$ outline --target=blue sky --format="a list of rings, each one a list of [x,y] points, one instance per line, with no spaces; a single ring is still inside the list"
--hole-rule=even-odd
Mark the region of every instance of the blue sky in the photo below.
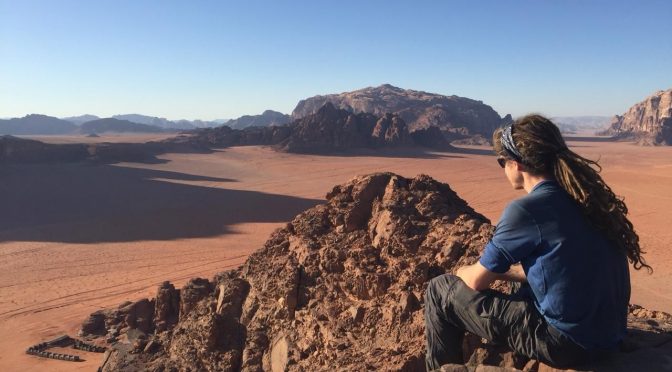
[[[656,91],[672,88],[672,1],[542,1],[290,1],[172,1],[124,0],[68,1],[0,0],[0,117],[14,117],[36,112],[60,117],[87,113],[103,116],[125,113],[139,113],[176,119],[232,118],[269,109],[289,113],[300,99],[319,94],[337,93],[387,83],[400,87],[482,100],[501,114],[521,115],[532,111],[550,115],[610,115],[623,113],[628,107]]]

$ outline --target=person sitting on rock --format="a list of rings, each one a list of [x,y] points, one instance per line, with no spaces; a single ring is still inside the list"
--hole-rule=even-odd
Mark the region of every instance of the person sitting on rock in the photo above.
[[[486,246],[478,262],[458,269],[455,275],[445,274],[434,278],[429,282],[425,297],[425,320],[427,345],[426,364],[428,371],[449,363],[463,363],[462,343],[465,330],[497,344],[507,344],[514,352],[555,367],[566,367],[585,363],[617,350],[626,332],[630,285],[628,259],[637,270],[643,267],[652,270],[643,259],[638,236],[626,215],[628,211],[624,202],[616,196],[598,173],[601,169],[597,162],[581,157],[567,147],[558,128],[550,120],[538,115],[529,115],[494,132],[493,142],[498,162],[514,189],[527,191],[527,195],[508,204],[503,213],[492,238]],[[504,294],[488,288],[497,279],[515,282],[513,294]]]

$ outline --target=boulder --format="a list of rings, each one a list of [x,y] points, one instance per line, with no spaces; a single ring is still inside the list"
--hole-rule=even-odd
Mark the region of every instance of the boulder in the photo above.
[[[154,320],[155,326],[158,331],[163,331],[172,326],[176,323],[179,317],[180,303],[180,296],[179,291],[175,289],[174,285],[166,281],[158,287],[155,304]]]

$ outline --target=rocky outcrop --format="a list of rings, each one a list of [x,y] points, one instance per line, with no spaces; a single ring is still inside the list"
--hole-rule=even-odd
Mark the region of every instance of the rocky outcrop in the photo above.
[[[370,148],[404,146],[414,145],[408,131],[405,122],[396,115],[387,114],[379,118],[370,114],[356,114],[334,107],[331,103],[327,103],[315,113],[295,121],[291,125],[292,133],[289,138],[278,145],[281,150],[289,152],[306,153],[321,153],[346,150],[356,148]]]
[[[287,126],[253,127],[249,127],[242,129],[233,129],[228,126],[221,126],[214,128],[207,128],[194,131],[185,140],[198,146],[215,147],[243,146],[252,145],[274,145],[279,143],[288,138],[291,134],[291,129]],[[176,142],[173,138],[165,142]]]
[[[500,115],[489,106],[480,101],[453,95],[449,96],[412,90],[403,89],[387,84],[376,87],[371,87],[349,92],[312,97],[300,101],[292,113],[292,119],[298,119],[313,114],[328,102],[339,108],[354,113],[368,113],[378,116],[382,116],[388,113],[396,114],[406,122],[410,131],[436,126],[445,131],[466,133],[468,135],[480,134],[486,138],[490,137],[495,129],[504,123]]]
[[[441,150],[450,151],[455,149],[450,143],[443,132],[439,128],[435,126],[429,126],[431,127],[416,130],[410,133],[411,137],[416,145],[434,149]]]
[[[221,147],[251,145],[269,145],[280,151],[296,153],[329,153],[352,149],[414,146],[418,145],[433,148],[450,149],[449,145],[440,131],[431,133],[435,136],[430,140],[421,134],[417,136],[410,135],[406,123],[398,115],[386,114],[379,118],[371,114],[356,114],[336,107],[330,103],[325,103],[317,112],[294,121],[286,126],[248,127],[241,130],[232,129],[227,126],[196,131],[189,141],[205,146]],[[416,136],[420,141],[415,141]]]
[[[603,134],[615,136],[616,138],[634,140],[641,144],[648,145],[672,145],[672,88],[665,91],[659,91],[648,97],[643,101],[634,105],[625,113],[621,116],[618,115],[613,118],[608,129]]]
[[[212,285],[207,279],[195,278],[188,281],[182,289],[180,293],[180,314],[185,317],[196,305],[200,301],[210,294],[213,290]]]
[[[384,146],[388,145],[395,146],[413,145],[413,140],[409,134],[406,124],[399,116],[387,113],[380,118],[376,123],[371,134],[373,143],[378,146]]]
[[[352,148],[364,148],[370,145],[372,131],[376,124],[378,118],[370,114],[355,115],[345,110],[341,110],[328,103],[323,106],[313,114],[292,122],[291,127],[292,133],[288,139],[279,145],[283,151],[301,153],[330,152]]]
[[[154,324],[157,331],[164,331],[176,324],[180,313],[180,293],[175,289],[174,285],[166,281],[161,284],[158,289],[155,302],[154,317]]]
[[[254,126],[261,127],[285,125],[291,121],[291,116],[272,110],[267,110],[259,115],[245,115],[229,121],[225,125],[230,127],[233,129],[241,129]]]
[[[326,203],[307,210],[273,234],[260,250],[252,254],[240,268],[218,274],[210,281],[200,279],[192,280],[180,290],[180,312],[175,325],[151,334],[140,328],[145,308],[126,304],[114,311],[94,313],[82,328],[82,332],[100,338],[101,313],[112,349],[102,367],[103,371],[132,370],[270,371],[331,370],[375,370],[424,371],[424,292],[429,279],[475,261],[494,227],[446,185],[424,176],[408,179],[389,173],[380,173],[355,178],[328,193]],[[632,365],[632,359],[668,348],[672,337],[672,316],[632,305],[629,320],[630,334],[623,352],[608,360],[620,360],[621,365]],[[466,365],[445,370],[471,370],[486,363],[492,371],[509,369],[542,370],[548,367],[515,355],[504,347],[486,344],[476,337],[466,337],[465,342]],[[155,300],[144,300],[146,304],[167,303],[165,297],[176,298],[169,285],[163,283]],[[496,288],[506,291],[506,285],[497,282]]]

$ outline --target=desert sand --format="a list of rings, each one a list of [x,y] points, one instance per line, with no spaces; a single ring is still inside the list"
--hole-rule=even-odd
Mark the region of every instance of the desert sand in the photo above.
[[[508,201],[523,195],[521,191],[512,190],[488,147],[472,146],[453,153],[424,152],[415,150],[379,153],[373,152],[324,156],[285,154],[261,147],[234,147],[207,154],[168,154],[160,156],[166,162],[157,164],[125,163],[110,165],[69,164],[53,165],[16,165],[0,167],[0,190],[2,210],[0,217],[0,370],[93,370],[101,363],[102,354],[67,351],[81,356],[87,361],[76,363],[44,359],[23,354],[28,346],[65,333],[75,337],[82,321],[93,311],[153,295],[159,282],[169,280],[179,287],[191,277],[206,277],[241,264],[248,254],[260,247],[274,229],[282,226],[301,211],[321,202],[331,187],[357,175],[380,171],[390,171],[409,177],[424,173],[448,184],[475,209],[495,222]],[[607,142],[599,138],[576,137],[568,143],[574,150],[587,157],[600,160],[604,168],[603,175],[617,194],[624,197],[654,274],[632,270],[632,302],[652,309],[672,312],[672,257],[667,248],[672,242],[672,163],[672,147],[641,147],[626,143]]]

